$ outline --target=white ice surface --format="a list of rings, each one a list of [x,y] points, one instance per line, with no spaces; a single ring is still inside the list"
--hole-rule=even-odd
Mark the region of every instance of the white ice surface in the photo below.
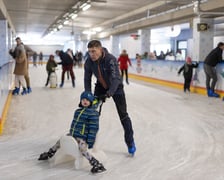
[[[53,166],[48,161],[44,162],[37,161],[39,154],[47,150],[55,143],[58,138],[67,133],[75,110],[79,102],[79,96],[83,89],[83,70],[75,68],[76,82],[76,87],[72,88],[71,80],[66,80],[63,88],[50,89],[44,86],[47,74],[46,75],[45,66],[39,66],[36,68],[30,65],[30,74],[33,92],[25,96],[13,96],[3,134],[0,138],[0,180],[68,180],[72,179],[79,180],[110,180],[114,179],[125,180],[224,180],[224,102],[219,99],[211,98],[196,94],[185,94],[181,91],[148,84],[130,80],[130,85],[125,85],[125,89],[127,100],[129,114],[131,118],[135,134],[134,134],[137,150],[135,157],[132,158],[127,156],[127,148],[124,142],[123,135],[123,130],[121,125],[112,99],[110,99],[104,104],[102,114],[100,120],[100,129],[96,145],[97,149],[105,153],[106,157],[101,157],[107,170],[105,174],[92,175],[89,171],[91,167],[87,164],[82,170],[77,170],[73,167],[73,163],[69,163]],[[59,69],[57,72],[59,80],[61,71]]]

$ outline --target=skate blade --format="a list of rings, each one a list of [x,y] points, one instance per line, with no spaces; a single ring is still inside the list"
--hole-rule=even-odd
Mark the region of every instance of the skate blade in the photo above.
[[[135,153],[130,153],[129,152],[128,157],[134,157],[135,155]]]
[[[106,172],[106,171],[105,167],[104,169],[94,172],[91,171],[92,174],[102,174]]]

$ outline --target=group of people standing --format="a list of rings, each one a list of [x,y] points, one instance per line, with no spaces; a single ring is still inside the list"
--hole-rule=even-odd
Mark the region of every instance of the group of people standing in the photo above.
[[[54,72],[55,72],[55,67],[56,69],[57,65],[62,65],[62,69],[61,80],[59,87],[63,88],[62,87],[64,86],[64,82],[65,76],[66,74],[69,80],[69,75],[70,75],[72,83],[72,86],[75,87],[75,74],[73,70],[73,66],[83,67],[82,66],[82,62],[83,56],[81,51],[77,51],[75,55],[74,55],[72,50],[71,49],[67,49],[66,53],[62,50],[56,50],[55,53],[60,58],[61,62],[57,63],[56,63],[54,59],[54,55],[50,55],[48,60],[47,62],[46,69],[48,74],[47,81],[45,85],[46,86],[48,85],[51,73]]]
[[[220,42],[216,45],[218,46],[212,50],[206,57],[204,62],[203,67],[205,74],[206,84],[206,88],[207,96],[210,97],[220,97],[220,95],[215,91],[215,87],[218,79],[217,76],[216,67],[218,63],[224,62],[223,59],[224,42]],[[198,62],[194,63],[192,63],[192,61],[190,57],[187,57],[186,59],[186,63],[179,69],[178,74],[180,74],[183,70],[184,82],[184,92],[190,92],[190,84],[192,79],[193,69],[198,67]]]

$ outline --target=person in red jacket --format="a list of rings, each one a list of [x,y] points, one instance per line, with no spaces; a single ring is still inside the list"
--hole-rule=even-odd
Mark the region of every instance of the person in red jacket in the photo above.
[[[131,62],[126,51],[127,50],[123,50],[121,54],[118,59],[118,61],[121,73],[122,81],[123,83],[123,77],[125,72],[126,78],[126,83],[129,84],[128,77],[128,63],[131,67],[132,66]]]

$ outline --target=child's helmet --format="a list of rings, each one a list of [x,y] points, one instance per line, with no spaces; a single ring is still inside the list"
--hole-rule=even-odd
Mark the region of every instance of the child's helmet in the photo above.
[[[80,101],[85,98],[86,99],[90,101],[92,103],[94,101],[94,97],[92,93],[87,91],[86,91],[82,92],[82,93],[80,97]]]

